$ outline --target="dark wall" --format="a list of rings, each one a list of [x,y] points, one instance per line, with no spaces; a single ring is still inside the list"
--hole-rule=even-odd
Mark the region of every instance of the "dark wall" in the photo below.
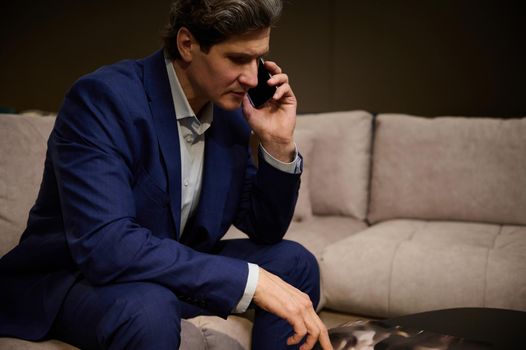
[[[160,33],[167,19],[170,0],[159,1],[131,0],[87,0],[83,1],[57,0],[35,1],[24,0],[23,1],[2,1],[0,9],[0,106],[10,106],[19,110],[33,108],[55,111],[60,107],[64,94],[74,81],[82,75],[94,70],[103,65],[127,58],[139,58],[149,54],[160,47]]]
[[[277,28],[273,30],[270,55],[287,71],[299,101],[300,112],[364,109],[375,112],[399,112],[426,115],[464,115],[515,116],[526,115],[526,11],[522,1],[446,0],[328,0],[292,0],[286,2],[284,15]],[[152,2],[143,0],[83,1],[50,0],[43,2],[20,1],[0,4],[0,106],[10,106],[19,110],[34,108],[54,111],[58,109],[65,91],[81,75],[119,59],[145,56],[160,46],[159,33],[166,21],[170,0]]]

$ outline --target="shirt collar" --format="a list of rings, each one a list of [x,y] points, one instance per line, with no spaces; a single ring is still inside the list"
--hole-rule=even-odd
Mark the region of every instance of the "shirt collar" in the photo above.
[[[208,102],[201,110],[197,118],[187,99],[175,72],[173,65],[172,60],[165,56],[165,60],[170,86],[176,117],[180,121],[186,118],[196,119],[190,124],[195,126],[195,132],[201,135],[209,128],[213,120],[213,106],[211,102]]]

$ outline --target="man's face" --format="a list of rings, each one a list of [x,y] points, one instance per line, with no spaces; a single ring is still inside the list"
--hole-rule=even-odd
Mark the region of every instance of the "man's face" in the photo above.
[[[266,54],[269,50],[270,28],[268,28],[234,36],[218,44],[213,45],[207,53],[203,52],[198,45],[194,45],[192,59],[188,72],[188,78],[191,84],[196,98],[202,101],[210,101],[226,110],[232,110],[240,107],[244,96],[249,89],[257,86],[257,72],[258,58]]]

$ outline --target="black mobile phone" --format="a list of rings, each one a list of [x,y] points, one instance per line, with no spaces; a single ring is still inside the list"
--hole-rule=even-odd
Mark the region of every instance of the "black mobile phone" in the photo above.
[[[250,100],[252,104],[255,108],[259,108],[266,102],[275,94],[276,90],[276,86],[268,86],[267,81],[272,77],[266,68],[265,68],[263,59],[259,57],[258,68],[258,85],[254,88],[248,89],[248,95]]]

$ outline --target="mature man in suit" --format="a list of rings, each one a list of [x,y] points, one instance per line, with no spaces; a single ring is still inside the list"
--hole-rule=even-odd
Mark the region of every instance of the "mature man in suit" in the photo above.
[[[283,8],[279,0],[180,0],[173,3],[164,49],[140,61],[125,61],[99,69],[76,82],[66,97],[49,140],[43,182],[20,244],[0,260],[0,334],[32,339],[55,337],[85,349],[177,349],[180,342],[180,319],[201,314],[227,315],[245,311],[251,304],[256,310],[253,337],[253,349],[281,349],[292,345],[309,350],[318,339],[326,349],[330,348],[327,332],[312,306],[319,301],[319,271],[314,257],[298,244],[281,240],[293,216],[302,164],[293,140],[297,103],[286,76],[273,61],[264,64],[273,75],[268,84],[277,87],[274,97],[259,110],[252,107],[247,97],[247,90],[257,85],[258,58],[268,53],[270,29]],[[248,145],[251,131],[260,138],[258,169],[253,166]],[[246,233],[251,239],[219,241],[232,223]]]

